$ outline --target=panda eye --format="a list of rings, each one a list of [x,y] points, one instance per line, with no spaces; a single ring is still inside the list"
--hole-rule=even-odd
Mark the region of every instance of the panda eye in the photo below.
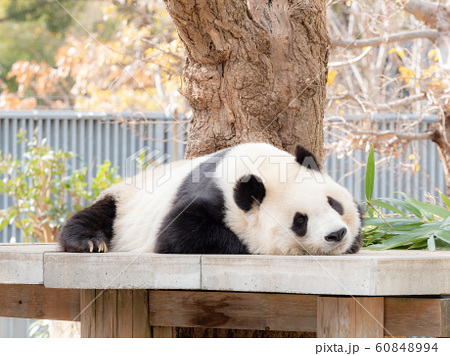
[[[307,229],[307,225],[308,219],[307,215],[302,214],[297,212],[294,217],[293,220],[293,224],[291,228],[298,236],[304,236],[306,233]]]
[[[331,197],[328,196],[328,202],[331,207],[342,216],[344,213],[344,209],[342,205],[337,201]]]

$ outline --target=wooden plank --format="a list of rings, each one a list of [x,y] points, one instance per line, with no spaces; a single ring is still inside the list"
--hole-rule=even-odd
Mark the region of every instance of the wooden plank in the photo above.
[[[117,298],[117,322],[118,326],[117,333],[117,337],[122,338],[129,338],[133,337],[133,294],[132,290],[117,290],[118,293]]]
[[[347,335],[342,337],[355,337],[356,333],[356,321],[352,319],[356,317],[356,311],[357,309],[355,301],[353,298],[334,298],[337,299],[338,310],[338,314],[339,322],[337,326],[339,335]],[[322,318],[324,317],[322,314]]]
[[[95,290],[90,289],[88,290],[81,290],[80,294],[81,294],[80,320],[81,322],[81,338],[91,338],[95,337],[95,306],[96,308],[95,301],[96,294]]]
[[[155,338],[173,338],[174,328],[172,327],[156,326],[154,326],[150,329],[152,329],[152,337]]]
[[[382,297],[359,297],[355,298],[351,297],[318,297],[317,306],[317,337],[383,337],[384,333],[383,323],[384,315],[384,302]]]
[[[138,338],[151,337],[151,332],[149,320],[149,298],[147,290],[133,290],[133,309],[132,313],[133,317],[133,338]]]
[[[316,296],[300,295],[223,292],[168,291],[149,291],[150,313],[150,324],[156,326],[174,326],[212,328],[266,330],[293,331],[316,331]]]
[[[98,338],[102,338],[107,337],[109,336],[105,333],[104,324],[103,326],[104,315],[103,317],[104,311],[104,297],[103,290],[98,289],[96,290],[95,309],[95,337]]]
[[[381,338],[385,335],[384,320],[384,298],[378,297],[358,297],[355,301],[355,337],[361,338],[367,338],[372,337]]]
[[[321,330],[321,336],[318,335],[318,337],[322,337],[322,335],[339,335],[339,323],[337,323],[335,318],[329,316],[333,316],[338,310],[338,298],[333,297],[329,297],[326,299],[322,298],[318,298],[317,303],[317,330]]]
[[[441,324],[440,337],[450,337],[450,298],[446,297],[448,298],[445,298],[441,299]]]
[[[312,332],[283,331],[269,330],[258,330],[236,329],[208,328],[200,328],[174,327],[174,337],[179,338],[315,338],[316,334]]]
[[[385,300],[385,327],[388,333],[392,335],[423,336],[450,336],[446,321],[449,316],[448,311],[448,299],[430,298],[401,298],[387,297]]]
[[[117,290],[114,289],[110,290],[103,290],[103,321],[102,319],[103,326],[103,333],[104,337],[113,338],[117,338],[117,329],[118,325],[117,318],[118,307],[117,302]]]
[[[80,294],[78,290],[68,289],[46,289],[43,285],[14,284],[8,285],[0,284],[0,316],[9,317],[62,320],[79,320],[78,316],[80,312]]]

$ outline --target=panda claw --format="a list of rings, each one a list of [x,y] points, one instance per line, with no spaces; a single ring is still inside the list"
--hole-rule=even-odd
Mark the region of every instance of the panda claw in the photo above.
[[[89,249],[90,247],[90,251],[92,254],[94,247],[94,245],[92,241],[88,241]]]
[[[97,249],[99,253],[102,252],[106,253],[107,251],[108,253],[108,249],[106,243],[103,241],[97,243]]]

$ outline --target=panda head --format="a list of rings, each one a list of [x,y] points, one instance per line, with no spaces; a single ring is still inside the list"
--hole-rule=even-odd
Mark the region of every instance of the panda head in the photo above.
[[[281,154],[276,158],[268,152],[256,169],[237,168],[238,177],[233,186],[233,208],[226,218],[228,226],[239,236],[248,247],[251,253],[291,255],[305,254],[318,255],[335,255],[358,252],[361,247],[361,213],[351,194],[319,169],[315,158],[307,149],[297,146],[295,155]]]

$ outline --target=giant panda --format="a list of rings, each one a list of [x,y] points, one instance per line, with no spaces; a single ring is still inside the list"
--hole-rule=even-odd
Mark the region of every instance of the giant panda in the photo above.
[[[357,253],[361,247],[361,214],[350,193],[319,169],[315,157],[301,146],[297,146],[293,156],[273,146],[263,143],[246,143],[198,158],[176,162],[143,171],[132,179],[115,185],[105,190],[92,205],[76,213],[66,221],[59,234],[59,242],[65,252],[145,252],[183,254],[335,255]]]

